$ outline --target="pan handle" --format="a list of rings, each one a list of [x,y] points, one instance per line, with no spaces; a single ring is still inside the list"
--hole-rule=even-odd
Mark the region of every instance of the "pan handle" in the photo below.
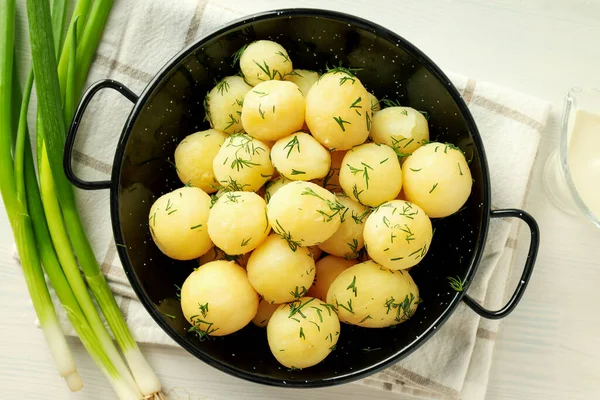
[[[76,110],[66,139],[65,148],[63,155],[63,167],[67,178],[76,187],[87,190],[91,190],[106,189],[110,188],[111,181],[86,181],[76,176],[73,170],[72,163],[72,154],[76,136],[84,114],[89,104],[96,93],[105,88],[109,88],[117,91],[133,103],[135,104],[138,100],[138,96],[129,89],[123,84],[111,79],[106,79],[93,83],[84,94]]]
[[[467,295],[463,296],[463,301],[474,311],[481,316],[488,319],[500,319],[505,317],[513,311],[522,297],[532,274],[539,247],[540,236],[538,224],[532,216],[523,210],[517,209],[505,209],[499,210],[491,211],[490,218],[517,218],[525,222],[529,226],[531,237],[529,250],[521,278],[510,300],[500,309],[496,311],[492,311],[485,308],[475,301],[474,299]]]

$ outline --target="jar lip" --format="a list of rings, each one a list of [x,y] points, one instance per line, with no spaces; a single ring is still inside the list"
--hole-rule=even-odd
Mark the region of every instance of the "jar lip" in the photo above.
[[[585,109],[579,105],[577,99],[583,95],[591,95],[598,98],[598,103],[600,106],[600,89],[576,86],[568,90],[566,94],[562,115],[560,127],[559,158],[559,163],[567,185],[577,207],[591,222],[600,228],[600,216],[596,216],[585,203],[579,194],[573,180],[569,166],[568,157],[568,151],[570,136],[569,130],[572,126],[578,110]],[[600,113],[600,107],[597,112]]]

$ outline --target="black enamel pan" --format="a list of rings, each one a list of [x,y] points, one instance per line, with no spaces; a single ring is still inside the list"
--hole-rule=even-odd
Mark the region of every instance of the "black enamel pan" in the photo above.
[[[137,95],[114,80],[102,80],[91,86],[79,104],[68,138],[65,153],[65,170],[73,185],[83,189],[109,189],[113,230],[120,258],[133,288],[143,304],[159,326],[182,347],[203,361],[234,376],[269,385],[303,387],[329,386],[362,378],[404,358],[430,338],[463,301],[475,312],[486,318],[503,318],[513,310],[524,293],[533,269],[539,242],[538,226],[529,214],[517,209],[490,210],[490,182],[484,148],[474,120],[460,95],[448,78],[426,55],[397,34],[364,19],[331,11],[299,9],[265,12],[234,22],[200,40],[178,54],[158,72],[141,94]],[[148,211],[154,200],[161,195],[182,185],[170,163],[177,143],[188,134],[208,128],[201,105],[204,97],[218,79],[237,72],[232,66],[231,55],[243,45],[257,39],[273,39],[286,47],[296,68],[319,70],[339,64],[363,68],[356,75],[379,98],[397,99],[403,104],[429,113],[431,140],[452,143],[460,147],[472,161],[471,169],[474,180],[471,196],[463,210],[453,216],[433,221],[436,231],[429,253],[411,273],[418,285],[423,302],[412,319],[392,329],[372,329],[344,326],[336,350],[322,363],[312,368],[292,371],[280,366],[269,351],[264,330],[249,326],[230,336],[201,341],[191,332],[178,306],[176,285],[180,285],[198,263],[174,261],[163,255],[153,243],[148,228]],[[485,244],[490,218],[519,218],[527,224],[531,233],[530,249],[519,284],[507,304],[498,311],[488,311],[465,293],[468,283],[474,281]],[[72,171],[71,156],[76,134],[86,108],[95,94],[106,87],[118,91],[133,103],[133,108],[122,131],[114,159],[111,181],[90,182],[79,179]],[[457,292],[449,288],[448,276],[457,277],[467,282],[465,291]],[[175,315],[174,319],[166,317],[164,313]]]

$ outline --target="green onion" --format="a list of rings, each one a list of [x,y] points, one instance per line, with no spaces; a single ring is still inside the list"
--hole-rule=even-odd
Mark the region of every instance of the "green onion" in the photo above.
[[[20,191],[17,191],[17,177],[23,178],[24,164],[14,165],[11,153],[13,125],[11,121],[11,111],[13,87],[13,68],[15,13],[15,0],[5,0],[0,2],[0,190],[13,232],[28,290],[45,337],[59,372],[66,380],[71,390],[78,390],[81,386],[81,381],[78,374],[73,357],[60,328],[41,267],[31,220],[27,208],[24,184],[19,184]],[[20,147],[24,146],[23,142]]]
[[[53,56],[51,42],[44,33],[50,31],[48,7],[44,0],[28,0],[27,5],[30,24],[30,31],[32,46],[32,58],[38,96],[38,133],[43,140],[40,175],[42,183],[42,196],[51,234],[67,278],[87,318],[82,292],[75,285],[79,286],[72,271],[74,263],[66,257],[67,249],[73,249],[90,288],[107,321],[128,364],[139,389],[146,398],[161,398],[161,384],[144,357],[132,336],[96,260],[77,211],[74,193],[62,169],[62,157],[65,134],[65,119],[60,107],[62,95],[59,82],[60,77],[66,77],[64,88],[72,88],[69,78],[75,77],[74,89],[76,94],[81,90],[94,53],[101,36],[102,30],[113,2],[109,0],[96,0],[93,4],[79,44],[73,42],[73,37],[80,29],[75,30],[72,22],[70,42],[72,50],[75,43],[77,64],[74,73],[67,68],[67,75],[56,74],[56,60]],[[68,233],[61,232],[62,222],[60,218],[61,210]],[[65,44],[61,61],[67,48]],[[122,377],[124,372],[119,367]],[[54,223],[61,226],[54,227]]]

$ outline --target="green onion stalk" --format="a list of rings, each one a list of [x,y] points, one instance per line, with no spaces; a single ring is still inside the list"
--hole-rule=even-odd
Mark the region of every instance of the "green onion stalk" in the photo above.
[[[79,303],[99,339],[106,345],[105,349],[123,377],[127,377],[127,371],[116,359],[116,351],[112,351],[108,345],[108,338],[100,329],[96,314],[91,312],[90,301],[85,297],[80,274],[74,274],[77,266],[72,253],[73,249],[89,286],[109,325],[133,375],[136,384],[145,398],[163,398],[160,382],[146,360],[130,332],[98,264],[78,214],[73,190],[62,169],[62,156],[65,134],[65,120],[69,121],[72,117],[74,100],[79,95],[112,5],[113,0],[95,0],[89,9],[89,16],[82,12],[73,16],[75,22],[79,18],[86,21],[79,43],[75,23],[71,24],[61,58],[66,60],[66,70],[57,69],[56,60],[53,56],[51,41],[42,33],[50,31],[48,2],[41,0],[27,0],[32,46],[32,57],[38,95],[38,134],[42,137],[40,172],[43,200],[47,220],[57,221],[58,228],[49,223],[53,242],[67,279],[72,287]],[[64,110],[60,107],[62,99],[66,100]],[[64,224],[59,218],[61,211]],[[69,47],[69,56],[64,56]]]
[[[24,164],[13,164],[12,149],[13,123],[12,119],[14,48],[15,0],[2,0],[0,4],[0,190],[13,232],[28,290],[45,337],[59,373],[66,381],[70,389],[74,391],[79,390],[82,385],[73,357],[62,332],[54,309],[41,266],[32,223],[27,207],[27,197],[22,182],[17,186],[17,178],[23,178]]]

